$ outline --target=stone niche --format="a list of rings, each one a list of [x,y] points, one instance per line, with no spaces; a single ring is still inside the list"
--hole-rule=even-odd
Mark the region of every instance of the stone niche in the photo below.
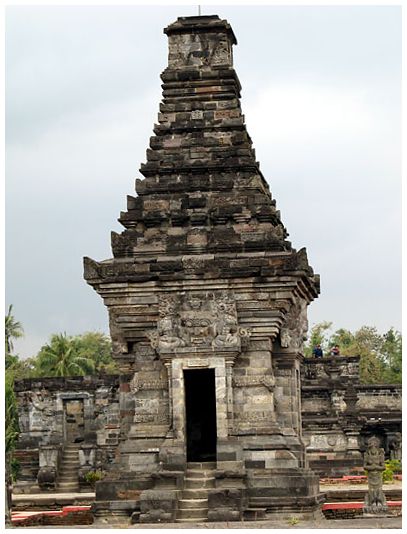
[[[96,516],[131,514],[140,522],[176,520],[191,462],[213,468],[214,486],[206,489],[208,500],[207,520],[240,519],[253,509],[266,515],[299,513],[310,516],[318,513],[321,500],[317,476],[309,469],[301,434],[301,399],[300,372],[303,342],[307,327],[307,306],[319,294],[319,278],[309,265],[305,249],[293,249],[268,185],[260,171],[240,106],[240,83],[232,63],[232,46],[237,42],[229,23],[216,16],[181,17],[164,30],[169,42],[168,66],[162,74],[163,97],[158,118],[136,186],[137,196],[128,196],[127,211],[120,213],[123,233],[111,233],[113,258],[101,262],[84,258],[84,277],[102,298],[107,307],[114,354],[120,368],[120,439],[107,478],[96,485]],[[216,509],[216,502],[223,503],[220,511]]]

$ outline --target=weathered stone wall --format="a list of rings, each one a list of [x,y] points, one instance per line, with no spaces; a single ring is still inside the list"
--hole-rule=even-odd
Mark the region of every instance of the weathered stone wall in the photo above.
[[[119,380],[117,376],[104,376],[26,379],[15,382],[15,387],[18,409],[20,433],[15,456],[21,465],[15,491],[35,491],[38,478],[42,472],[53,479],[50,483],[56,484],[61,457],[65,443],[75,440],[80,443],[79,456],[80,470],[84,471],[98,468],[109,469],[119,437],[119,398],[118,394]],[[70,434],[71,421],[80,426],[78,435]],[[81,406],[79,414],[75,414],[76,406]]]
[[[363,471],[362,453],[366,450],[367,439],[374,434],[380,436],[382,446],[386,452],[386,457],[401,457],[401,386],[393,385],[359,385],[359,357],[331,357],[320,359],[305,359],[302,368],[302,403],[303,439],[306,446],[310,466],[322,476],[341,476]]]

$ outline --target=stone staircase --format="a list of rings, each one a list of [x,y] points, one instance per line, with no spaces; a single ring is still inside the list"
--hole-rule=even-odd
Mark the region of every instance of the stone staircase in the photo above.
[[[79,490],[78,474],[79,464],[79,458],[78,453],[79,445],[74,443],[67,443],[64,447],[63,457],[60,465],[57,488],[58,492],[63,493],[78,492]]]
[[[215,480],[213,473],[216,466],[216,462],[188,462],[184,482],[184,488],[178,502],[178,506],[176,522],[206,522],[208,518],[208,489],[213,488]]]

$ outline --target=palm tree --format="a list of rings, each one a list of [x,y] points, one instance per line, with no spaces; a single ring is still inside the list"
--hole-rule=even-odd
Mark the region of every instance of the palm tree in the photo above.
[[[79,355],[76,349],[76,345],[73,339],[69,337],[65,334],[54,334],[51,338],[50,343],[42,347],[38,355],[37,366],[41,376],[60,377],[69,376],[90,374],[94,372],[94,362],[90,359]]]
[[[23,328],[20,322],[16,321],[12,313],[12,305],[10,305],[8,311],[7,315],[5,317],[5,344],[6,354],[11,354],[14,349],[13,343],[13,339],[19,338],[23,336]]]

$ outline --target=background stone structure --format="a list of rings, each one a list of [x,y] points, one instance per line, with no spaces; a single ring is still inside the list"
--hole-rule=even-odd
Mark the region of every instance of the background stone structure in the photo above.
[[[329,357],[322,360],[304,359],[301,369],[302,413],[302,439],[306,447],[307,457],[311,468],[322,477],[331,477],[354,474],[363,471],[363,455],[367,448],[367,440],[373,435],[380,437],[386,459],[401,459],[401,420],[402,390],[400,385],[361,385],[358,381],[359,357],[339,357],[333,362]],[[54,474],[51,484],[42,488],[52,490],[58,480],[58,462],[54,459],[61,456],[66,438],[65,427],[64,400],[86,399],[86,416],[84,420],[84,439],[80,441],[81,458],[80,469],[84,472],[95,469],[108,470],[113,461],[118,442],[120,429],[119,418],[119,376],[101,376],[95,377],[46,378],[17,381],[15,386],[18,405],[20,434],[15,455],[21,468],[13,491],[32,493],[40,490],[37,479],[42,477],[41,469]],[[353,428],[345,423],[347,415],[346,393],[350,381],[354,382],[357,399],[353,407],[352,419],[358,423]],[[337,366],[340,380],[334,386],[328,373],[334,362]],[[357,430],[357,448],[349,449],[348,435],[351,443]],[[82,489],[88,489],[82,478]],[[243,383],[238,380],[239,387]]]
[[[20,433],[14,455],[20,466],[17,482],[12,490],[16,493],[34,493],[40,490],[56,490],[62,459],[66,444],[78,442],[78,474],[80,486],[90,491],[83,477],[86,472],[99,468],[106,469],[112,461],[119,436],[119,376],[100,376],[60,378],[25,379],[16,382],[15,389],[17,398]]]
[[[303,439],[307,447],[307,454],[311,468],[323,477],[331,477],[353,474],[363,474],[363,454],[366,450],[368,438],[374,435],[379,437],[387,459],[401,459],[401,427],[402,393],[401,385],[363,385],[359,383],[359,356],[349,357],[332,357],[320,359],[305,358],[302,367],[302,411]]]

